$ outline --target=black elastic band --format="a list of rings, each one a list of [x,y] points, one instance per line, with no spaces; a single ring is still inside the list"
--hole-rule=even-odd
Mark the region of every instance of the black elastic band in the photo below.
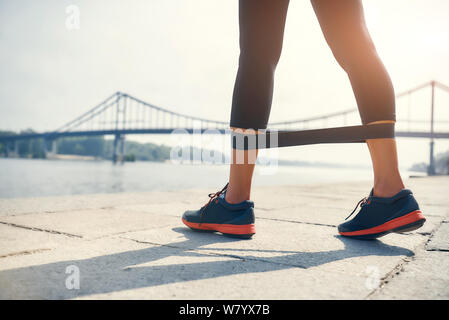
[[[364,142],[368,139],[395,138],[394,123],[382,123],[378,124],[353,126],[309,130],[293,131],[283,131],[267,130],[263,132],[248,134],[232,131],[231,135],[232,143],[232,148],[240,150],[247,150],[273,148],[313,144],[336,143],[357,143]]]

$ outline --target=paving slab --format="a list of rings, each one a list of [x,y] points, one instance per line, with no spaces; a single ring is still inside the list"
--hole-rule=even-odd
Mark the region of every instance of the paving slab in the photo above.
[[[67,236],[40,231],[34,231],[2,224],[0,224],[0,259],[16,255],[32,254],[38,252],[50,250],[59,246],[63,246],[68,245],[72,239],[68,239]]]
[[[426,250],[431,251],[444,251],[449,252],[449,220],[444,220],[438,228],[431,236],[427,244],[426,245]],[[448,270],[448,275],[449,273],[449,268]]]
[[[0,299],[68,299],[91,292],[91,288],[95,288],[96,292],[116,288],[118,282],[127,280],[110,274],[115,272],[120,273],[127,267],[133,264],[150,259],[141,249],[153,246],[134,243],[121,239],[99,239],[95,241],[79,240],[77,245],[62,247],[29,255],[19,255],[0,260]],[[80,278],[80,290],[72,289],[66,285],[67,278],[73,274],[72,266],[78,267]],[[158,254],[154,253],[152,259],[157,259]]]
[[[0,198],[0,216],[17,215],[22,215],[32,213],[48,213],[66,211],[78,211],[105,208],[103,209],[113,208],[119,205],[133,204],[162,203],[173,203],[173,199],[177,199],[177,203],[186,204],[195,203],[200,200],[204,201],[205,190],[188,190],[189,198],[179,198],[179,196],[186,193],[182,191],[174,192],[169,191],[165,192],[156,191],[152,192],[124,193],[79,195],[47,197],[29,198],[18,198],[12,199],[4,198]]]
[[[366,296],[372,289],[366,286],[366,275],[355,276],[316,270],[308,270],[286,265],[255,260],[247,260],[204,252],[173,247],[144,244],[117,238],[103,238],[90,241],[81,240],[78,246],[65,249],[61,248],[26,256],[16,256],[0,262],[0,299],[75,299],[211,299],[233,298],[238,299],[288,299],[341,298],[356,299]],[[78,267],[80,278],[79,289],[67,289],[66,282],[71,273],[66,271],[73,266]]]
[[[383,284],[381,288],[368,296],[369,299],[385,300],[388,299],[401,299],[412,300],[416,299],[423,300],[449,300],[449,252],[440,252],[421,250],[411,262],[405,264],[398,275],[394,274],[393,278],[388,278],[388,282]]]
[[[346,218],[360,199],[368,194],[371,184],[368,180],[348,184],[338,183],[326,184],[326,190],[324,194],[322,185],[258,187],[253,190],[252,196],[255,202],[255,213],[258,218],[277,219],[289,221],[336,226]],[[206,191],[187,190],[174,192],[173,195],[177,201],[162,199],[138,201],[131,203],[117,204],[115,208],[130,212],[144,212],[179,217],[185,210],[198,208],[207,201]],[[446,217],[449,213],[449,208],[444,197],[435,196],[431,202],[421,201],[420,196],[427,200],[425,193],[417,193],[416,195],[423,211],[428,218],[428,223],[419,231],[428,233],[436,226],[434,222],[440,222],[439,217]],[[412,186],[417,185],[414,180],[410,179]],[[426,179],[422,178],[418,181],[428,183]]]
[[[224,237],[219,234],[196,232],[184,227],[154,229],[122,234],[120,237],[137,241],[144,243],[159,244],[209,253],[236,257],[246,260],[254,260],[283,265],[287,268],[292,267],[307,269],[317,269],[324,273],[331,271],[347,274],[358,275],[364,274],[368,267],[375,266],[380,274],[386,273],[393,268],[405,257],[412,256],[414,247],[422,244],[425,238],[418,234],[412,235],[403,235],[395,234],[378,241],[359,241],[338,236],[334,228],[277,221],[262,221],[256,223],[257,234],[250,240],[236,240]]]
[[[76,297],[80,299],[185,299],[199,300],[212,299],[253,300],[278,299],[287,300],[310,299],[360,299],[368,295],[371,290],[366,285],[366,277],[355,277],[344,275],[338,275],[331,273],[323,273],[295,268],[276,270],[281,266],[257,261],[243,261],[229,260],[225,262],[213,263],[202,266],[198,263],[191,265],[186,265],[182,272],[191,272],[197,276],[197,280],[187,280],[155,286],[151,286],[108,293]],[[174,267],[173,271],[179,272]]]
[[[67,211],[47,213],[32,213],[24,215],[8,216],[0,217],[0,222],[8,223],[30,228],[36,228],[74,235],[85,238],[92,238],[123,233],[125,232],[165,226],[171,226],[180,220],[173,217],[169,217],[153,213],[137,211],[131,213],[125,210],[113,208],[107,208],[103,209],[94,209],[74,211]]]
[[[197,233],[182,225],[180,215],[184,210],[198,207],[206,202],[208,193],[214,190],[188,190],[172,192],[157,192],[17,199],[0,199],[0,298],[7,299],[27,298],[52,299],[282,299],[400,299],[418,297],[448,299],[448,216],[447,193],[440,191],[449,187],[449,177],[408,179],[407,184],[414,192],[428,220],[424,228],[405,234],[392,234],[375,241],[361,241],[338,236],[335,226],[347,216],[359,199],[369,193],[370,181],[294,186],[257,187],[252,191],[256,205],[256,235],[250,240],[231,239],[216,233]],[[71,271],[66,268],[75,266],[80,271],[80,289],[69,290],[65,285]]]

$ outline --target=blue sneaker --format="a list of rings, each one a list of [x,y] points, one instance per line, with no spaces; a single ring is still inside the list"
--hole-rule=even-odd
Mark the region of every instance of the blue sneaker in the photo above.
[[[411,191],[407,189],[403,189],[394,196],[387,198],[375,197],[372,190],[368,198],[361,199],[354,210],[346,219],[347,220],[357,209],[360,205],[361,208],[358,214],[351,220],[341,224],[338,227],[339,234],[345,236],[360,239],[374,239],[385,235],[392,232],[398,233],[416,230],[422,226],[426,220],[421,211]]]
[[[229,236],[241,238],[251,238],[255,233],[255,228],[254,203],[251,201],[246,201],[236,204],[230,204],[226,201],[224,196],[227,189],[228,183],[222,190],[216,193],[209,194],[210,199],[208,203],[198,210],[190,210],[185,212],[182,217],[182,220],[185,225],[196,231],[217,231]]]

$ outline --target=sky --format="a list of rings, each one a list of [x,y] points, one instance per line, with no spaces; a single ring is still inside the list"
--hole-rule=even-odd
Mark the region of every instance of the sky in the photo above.
[[[134,0],[130,1],[110,0],[59,1],[0,0],[0,130],[21,130],[29,128],[39,131],[53,130],[91,108],[116,91],[126,92],[146,101],[174,111],[210,119],[225,121],[229,119],[232,93],[238,62],[238,1],[208,0]],[[367,23],[377,49],[391,76],[397,93],[433,80],[449,85],[449,0],[365,0],[364,4]],[[272,111],[270,121],[310,117],[355,107],[355,100],[346,75],[337,64],[325,42],[309,1],[292,0],[288,12],[283,51],[277,70]],[[334,145],[282,149],[280,153],[283,158],[311,161],[331,161],[351,163],[367,163],[369,156],[364,145]],[[398,118],[429,119],[430,92],[426,91],[411,97],[398,100]],[[398,139],[401,166],[428,160],[428,140]],[[449,93],[436,92],[436,118],[449,121]],[[68,28],[66,22],[72,12],[65,10],[74,5],[79,9],[79,29]],[[171,137],[147,136],[135,139],[172,144]],[[436,141],[437,152],[449,149],[449,141]],[[353,124],[359,124],[356,116]]]

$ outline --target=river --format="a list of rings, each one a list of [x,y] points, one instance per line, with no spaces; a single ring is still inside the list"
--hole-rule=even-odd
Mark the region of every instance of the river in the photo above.
[[[114,165],[108,161],[54,160],[22,159],[9,159],[1,158],[0,163],[0,198],[37,197],[63,195],[151,191],[155,190],[162,191],[196,188],[206,189],[212,192],[222,188],[227,181],[228,165],[202,165],[142,162],[125,163],[124,165]],[[373,179],[370,168],[343,168],[300,166],[278,166],[274,173],[259,165],[255,170],[254,186],[283,185],[294,185],[327,182],[338,182]],[[411,174],[418,174],[404,171],[402,176],[406,177]]]

